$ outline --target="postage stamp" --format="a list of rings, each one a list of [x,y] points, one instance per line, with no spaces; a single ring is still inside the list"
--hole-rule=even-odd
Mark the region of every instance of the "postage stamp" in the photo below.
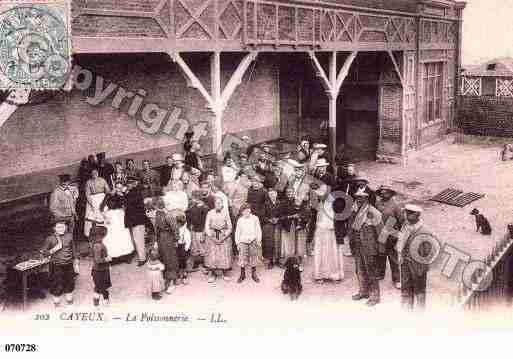
[[[39,1],[35,2],[3,1],[0,4],[0,89],[7,90],[11,89],[54,90],[62,88],[66,82],[68,74],[71,68],[71,38],[70,15],[70,4],[66,1]]]

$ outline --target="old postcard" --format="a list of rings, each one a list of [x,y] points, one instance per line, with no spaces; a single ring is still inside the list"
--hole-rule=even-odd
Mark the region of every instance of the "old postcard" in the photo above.
[[[511,329],[513,290],[513,196],[509,185],[513,177],[513,2],[492,0],[88,0],[0,0],[0,348],[0,353],[42,352],[44,344],[56,353],[60,345],[20,339],[42,333],[91,334],[117,342],[142,341],[137,330],[148,329],[163,336],[186,332],[194,336],[238,330],[260,330],[301,335],[297,330],[313,330],[327,334],[370,332],[380,337],[401,329],[418,336],[434,332],[448,336],[476,331]]]

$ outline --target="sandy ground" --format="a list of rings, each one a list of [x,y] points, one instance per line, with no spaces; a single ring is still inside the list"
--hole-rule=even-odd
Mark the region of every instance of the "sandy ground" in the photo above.
[[[353,259],[345,258],[345,280],[339,284],[316,284],[311,280],[312,258],[307,258],[303,275],[304,292],[297,302],[291,303],[289,299],[281,294],[279,287],[283,272],[279,267],[269,271],[260,266],[258,270],[262,283],[256,284],[250,278],[240,285],[235,282],[240,270],[235,266],[231,282],[225,282],[221,279],[214,285],[207,283],[207,277],[198,272],[190,274],[190,285],[179,286],[173,294],[167,295],[159,302],[152,301],[147,285],[147,273],[145,268],[137,268],[135,264],[119,264],[112,267],[112,305],[107,308],[101,308],[124,321],[129,312],[184,313],[196,319],[210,317],[210,313],[220,313],[233,325],[259,325],[275,327],[297,325],[302,321],[308,321],[309,325],[331,326],[350,318],[365,318],[379,313],[385,318],[400,309],[400,292],[392,287],[388,268],[385,280],[381,282],[382,304],[370,310],[361,302],[352,302],[351,297],[357,290]],[[406,166],[369,162],[358,163],[357,168],[361,175],[368,177],[372,188],[382,184],[392,184],[400,193],[400,199],[420,203],[425,207],[424,220],[443,244],[449,244],[475,259],[486,256],[495,242],[504,235],[513,209],[513,192],[508,189],[513,163],[500,163],[498,155],[499,148],[492,146],[457,145],[448,140],[417,153]],[[428,306],[432,312],[444,313],[456,302],[462,265],[450,279],[440,273],[445,256],[441,256],[430,271],[428,279]],[[91,261],[83,258],[75,296],[75,303],[72,307],[62,306],[57,313],[81,310],[92,310],[92,281],[90,275]],[[430,197],[449,187],[487,194],[484,198],[463,208],[459,208],[428,201]],[[20,304],[12,304],[3,314],[22,315],[29,313],[44,313],[54,311],[50,298],[42,300],[30,300],[26,313],[22,313]],[[492,236],[484,237],[475,233],[474,220],[469,214],[473,207],[479,208],[489,219],[494,231]],[[202,325],[203,321],[196,321],[197,325]],[[111,320],[111,325],[115,325],[116,320]]]

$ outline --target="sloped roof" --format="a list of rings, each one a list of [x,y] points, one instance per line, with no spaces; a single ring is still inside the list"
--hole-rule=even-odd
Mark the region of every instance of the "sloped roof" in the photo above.
[[[464,70],[463,75],[468,76],[491,77],[513,77],[513,58],[509,57],[504,57],[500,58],[496,58],[479,65],[465,67],[465,72]],[[488,65],[496,63],[495,70],[488,70]]]

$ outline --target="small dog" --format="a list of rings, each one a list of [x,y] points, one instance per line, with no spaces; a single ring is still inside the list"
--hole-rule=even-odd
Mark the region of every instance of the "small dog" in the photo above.
[[[291,300],[296,300],[302,292],[301,275],[302,269],[299,261],[297,257],[289,257],[286,261],[285,266],[285,270],[283,280],[281,285],[281,289],[284,295],[289,293]]]
[[[474,208],[471,212],[470,214],[475,216],[476,226],[476,232],[480,231],[482,235],[491,235],[492,231],[492,229],[489,222],[485,216],[481,214],[480,214],[478,209]]]

